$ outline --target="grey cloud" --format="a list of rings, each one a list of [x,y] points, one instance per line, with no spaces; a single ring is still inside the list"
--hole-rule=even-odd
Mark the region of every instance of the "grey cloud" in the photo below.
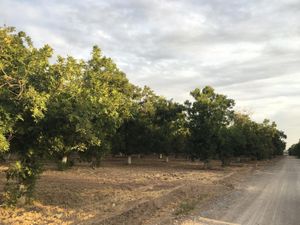
[[[216,87],[217,91],[223,92],[236,100],[238,107],[255,108],[254,118],[259,119],[268,116],[278,120],[278,124],[287,130],[288,135],[292,137],[289,142],[294,141],[299,129],[292,127],[293,121],[300,110],[300,105],[295,103],[299,99],[300,75],[300,2],[296,0],[228,0],[192,0],[182,1],[176,0],[162,1],[130,0],[126,1],[120,0],[106,1],[102,0],[74,1],[62,0],[46,1],[34,0],[30,1],[10,0],[1,0],[0,5],[0,22],[15,26],[27,32],[38,46],[48,42],[60,54],[64,55],[69,54],[79,57],[88,58],[92,45],[96,44],[101,47],[105,55],[113,58],[121,69],[125,71],[132,82],[141,85],[149,85],[158,93],[179,101],[189,98],[188,92],[195,87],[202,87],[207,84]],[[292,109],[288,110],[278,106],[278,102]]]

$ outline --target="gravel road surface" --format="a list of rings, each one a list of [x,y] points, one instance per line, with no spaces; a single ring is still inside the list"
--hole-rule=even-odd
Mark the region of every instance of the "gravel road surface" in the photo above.
[[[201,217],[193,219],[194,224],[211,224],[208,222],[206,223],[200,220],[206,218],[213,219],[223,224],[227,222],[227,224],[256,225],[300,225],[300,160],[290,156],[286,156],[277,161],[274,165],[268,166],[264,170],[259,170],[245,182],[229,195],[213,203],[213,206],[208,207],[208,209],[199,213]]]

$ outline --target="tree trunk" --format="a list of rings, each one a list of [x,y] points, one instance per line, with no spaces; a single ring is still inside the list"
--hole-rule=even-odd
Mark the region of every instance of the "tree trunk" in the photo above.
[[[101,161],[102,157],[95,157],[92,163],[92,167],[95,168],[99,168],[101,165]]]
[[[205,160],[204,163],[204,169],[206,170],[207,169],[211,169],[212,167],[210,160]]]
[[[223,158],[221,159],[222,165],[222,167],[225,167],[226,165],[225,159]]]
[[[169,161],[169,157],[167,155],[166,157],[166,163],[170,162]]]
[[[225,167],[230,165],[230,159],[228,158],[223,158],[221,159],[222,165],[222,167]]]
[[[161,153],[159,156],[159,159],[162,159],[163,157],[163,155]]]
[[[11,153],[8,153],[5,159],[6,160],[10,160],[11,156]]]
[[[132,161],[131,160],[131,156],[128,156],[128,162],[127,160],[128,165],[131,165]]]
[[[18,200],[18,204],[17,202],[18,206],[24,206],[25,205],[27,201],[26,196],[21,196]]]
[[[62,164],[67,164],[68,157],[67,156],[63,156],[62,160]]]
[[[65,154],[65,156],[63,156],[60,162],[58,160],[57,167],[58,165],[58,170],[63,171],[69,168],[67,167],[69,166],[68,163],[68,158]]]

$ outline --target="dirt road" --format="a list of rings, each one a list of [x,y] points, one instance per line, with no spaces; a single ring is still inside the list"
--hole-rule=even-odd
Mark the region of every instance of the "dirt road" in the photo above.
[[[273,165],[262,170],[258,170],[248,181],[243,183],[231,194],[215,202],[205,210],[200,213],[201,217],[213,219],[224,222],[246,225],[300,225],[300,160],[292,157],[287,156],[278,161]],[[201,223],[201,218],[194,217],[192,220],[197,224],[197,220]]]

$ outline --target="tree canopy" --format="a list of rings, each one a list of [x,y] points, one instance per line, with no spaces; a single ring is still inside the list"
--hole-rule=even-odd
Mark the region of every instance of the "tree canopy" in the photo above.
[[[8,154],[13,154],[17,157],[6,172],[7,180],[5,199],[13,205],[23,196],[30,200],[33,193],[35,182],[42,170],[44,160],[50,160],[61,163],[66,167],[69,155],[76,154],[83,160],[91,162],[93,166],[99,166],[101,159],[109,153],[116,154],[120,153],[130,156],[134,154],[163,154],[167,157],[172,154],[178,154],[207,162],[211,159],[221,159],[224,165],[233,157],[247,156],[256,159],[264,159],[283,154],[285,147],[285,134],[277,128],[275,123],[268,120],[259,123],[254,121],[248,116],[234,111],[235,101],[222,94],[217,93],[211,86],[198,87],[190,93],[193,99],[182,104],[158,95],[147,86],[141,88],[129,82],[125,75],[111,59],[103,56],[99,47],[93,46],[89,60],[77,59],[71,56],[54,58],[52,48],[48,45],[36,49],[29,37],[23,32],[17,32],[13,27],[1,27],[0,33],[0,157],[6,159]],[[291,154],[297,154],[298,144],[290,148]]]
[[[296,156],[299,158],[300,158],[300,141],[299,139],[298,143],[294,144],[288,149],[289,155]]]

